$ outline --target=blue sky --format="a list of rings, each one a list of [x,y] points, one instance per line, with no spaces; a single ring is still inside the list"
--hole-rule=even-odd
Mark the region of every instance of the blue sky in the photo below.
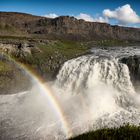
[[[78,18],[88,18],[87,20],[99,21],[99,18],[104,20],[109,23],[114,24],[118,24],[128,26],[135,26],[140,27],[140,0],[38,0],[40,1],[34,0],[0,0],[0,11],[6,11],[21,12],[28,13],[36,15],[48,15],[51,13],[58,15],[58,16],[63,15],[72,15]],[[119,16],[119,14],[123,9],[124,12],[131,10],[131,14],[133,9],[133,11],[135,15],[129,17],[129,15],[125,14],[123,15],[121,20]],[[122,20],[126,17],[123,16],[127,16],[126,18],[131,18],[127,22],[127,19],[123,22]],[[118,7],[122,7],[122,9],[115,11]],[[109,11],[104,12],[105,9],[109,9]],[[90,20],[87,16],[91,16]],[[132,22],[131,20],[132,17]]]

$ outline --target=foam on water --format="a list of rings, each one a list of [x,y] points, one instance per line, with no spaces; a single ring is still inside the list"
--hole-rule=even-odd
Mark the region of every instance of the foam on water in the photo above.
[[[65,63],[59,72],[55,81],[49,84],[52,90],[54,95],[59,102],[62,108],[64,114],[73,136],[80,134],[87,131],[92,130],[98,129],[106,127],[119,127],[119,126],[129,122],[130,124],[139,125],[140,121],[139,100],[139,94],[135,92],[133,85],[130,79],[129,72],[127,65],[121,63],[115,58],[112,59],[101,56],[87,55],[70,60]],[[62,127],[61,121],[60,121],[52,110],[52,108],[45,98],[40,93],[38,85],[34,85],[34,87],[29,91],[23,93],[12,95],[6,95],[0,96],[0,129],[1,139],[41,139],[66,139],[66,136]]]

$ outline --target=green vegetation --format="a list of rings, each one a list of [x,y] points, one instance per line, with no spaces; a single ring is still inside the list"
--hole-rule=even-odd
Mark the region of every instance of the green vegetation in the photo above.
[[[4,36],[0,35],[0,40],[1,40],[5,41],[3,40],[9,41],[10,40],[15,41],[13,40],[17,41],[30,39],[30,38],[23,36],[13,36],[15,35],[11,36],[5,36],[7,35]],[[0,28],[1,30],[1,26]]]
[[[69,139],[72,140],[139,140],[140,138],[140,126],[136,127],[137,126],[132,126],[128,124],[119,128],[109,129],[110,128],[106,129],[102,129],[91,132],[84,134],[81,135],[74,138]]]
[[[139,45],[140,43],[139,41],[125,40],[115,40],[111,39],[113,40],[106,40],[108,39],[104,40],[95,41],[96,46],[107,47],[121,46],[125,46],[123,47],[127,46],[130,46]]]
[[[50,40],[43,43],[44,42],[38,43],[38,42],[33,45],[34,46],[29,47],[25,47],[21,48],[17,46],[16,50],[13,45],[13,48],[9,52],[8,49],[1,49],[0,51],[3,52],[8,53],[6,54],[11,55],[12,58],[25,65],[45,80],[52,80],[56,75],[63,63],[68,60],[86,53],[88,52],[88,47],[84,44],[80,42],[64,41],[54,41]],[[10,92],[13,91],[11,88],[15,87],[21,89],[25,89],[30,85],[28,81],[29,81],[27,77],[23,75],[25,75],[17,66],[8,61],[4,58],[5,59],[0,59],[0,94],[7,94],[9,90]],[[25,42],[26,44],[26,41],[22,40],[24,45]],[[16,37],[14,41],[17,41]],[[19,90],[14,90],[16,92]],[[1,58],[3,58],[2,55]],[[13,38],[8,38],[11,39]],[[21,39],[23,38],[18,38]]]
[[[31,55],[27,55],[24,57],[23,58],[17,57],[15,58],[19,61],[29,66],[38,72],[42,76],[47,76],[47,79],[49,74],[50,78],[53,74],[55,76],[56,73],[62,64],[66,61],[75,57],[79,56],[88,52],[88,48],[86,45],[79,42],[61,41],[51,41],[47,44],[41,44],[37,46],[31,50]]]
[[[55,40],[45,40],[33,38],[17,37],[1,36],[0,38],[1,42],[5,42],[11,44],[11,47],[9,52],[8,49],[1,49],[0,51],[3,52],[3,51],[9,55],[10,55],[15,59],[20,62],[24,64],[39,75],[41,77],[45,80],[53,80],[57,74],[59,70],[64,63],[66,61],[73,58],[89,53],[89,49],[93,47],[109,45],[110,44],[114,44],[118,41],[111,40],[113,41],[107,40],[97,41],[83,42]],[[8,89],[5,84],[10,81],[16,84],[16,81],[19,83],[20,79],[24,79],[19,72],[8,64],[8,65],[3,62],[0,61],[0,87],[2,84],[3,91],[5,87]],[[17,75],[17,80],[14,80],[13,72],[15,72],[14,74]],[[17,44],[17,48],[14,48],[14,46],[12,46],[12,43]],[[4,74],[8,81],[6,82],[6,79],[4,82]],[[19,44],[22,44],[23,46],[18,47]],[[24,47],[23,47],[26,43],[27,45],[28,46]]]
[[[117,46],[125,46],[129,44],[129,42],[128,41],[114,40],[99,40],[101,41],[97,41],[97,46],[104,46],[108,47]]]
[[[11,67],[4,62],[2,61],[0,61],[0,75],[1,73],[10,72],[12,70]]]
[[[53,52],[57,52],[62,55],[69,59],[86,52],[87,50],[88,49],[84,46],[83,46],[78,42],[67,42],[57,41],[51,44],[46,45],[42,45],[38,46],[43,53],[44,58],[46,56],[51,56],[55,53]]]
[[[64,63],[66,61],[73,58],[89,53],[89,49],[93,47],[102,46],[108,47],[111,46],[119,44],[119,42],[122,46],[123,42],[115,40],[105,40],[95,41],[83,42],[77,41],[59,40],[49,40],[37,38],[33,38],[21,36],[0,36],[0,41],[9,44],[11,44],[11,48],[4,48],[6,49],[1,48],[0,52],[4,52],[11,56],[18,61],[24,64],[39,75],[41,77],[45,80],[53,80],[57,74],[59,70]],[[10,81],[16,84],[16,82],[20,83],[20,79],[24,79],[18,71],[9,65],[5,64],[5,62],[0,62],[0,85],[3,89],[4,90],[6,86],[6,90],[7,89],[6,84],[8,82],[12,85],[13,84],[9,82]],[[16,78],[14,78],[13,73],[17,76],[17,80],[12,80]],[[16,47],[12,44],[17,44],[16,48],[13,47]],[[5,26],[5,28],[9,28],[9,26]],[[6,80],[4,81],[5,76]],[[5,81],[8,80],[7,82]]]

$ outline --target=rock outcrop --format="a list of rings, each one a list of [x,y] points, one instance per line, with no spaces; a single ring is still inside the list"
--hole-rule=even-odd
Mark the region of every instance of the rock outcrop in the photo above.
[[[15,36],[37,37],[41,38],[58,39],[82,40],[94,40],[109,39],[126,40],[139,41],[140,39],[140,29],[124,27],[114,26],[104,23],[91,22],[87,22],[83,20],[77,20],[77,19],[73,17],[65,16],[58,17],[54,19],[44,18],[46,17],[33,16],[28,14],[16,13],[0,12],[0,35]]]
[[[139,94],[140,86],[139,88],[140,80],[140,56],[136,55],[133,56],[125,57],[120,60],[120,61],[128,66],[130,74],[131,80],[134,86],[136,91],[138,91]]]
[[[133,56],[125,57],[120,60],[120,61],[128,66],[130,73],[130,74],[132,81],[139,81],[140,83],[140,56],[135,55]]]

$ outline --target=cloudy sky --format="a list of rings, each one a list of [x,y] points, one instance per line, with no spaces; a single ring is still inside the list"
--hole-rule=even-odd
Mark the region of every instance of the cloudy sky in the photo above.
[[[104,22],[109,23],[114,25],[115,24],[125,26],[139,27],[140,29],[140,0],[0,0],[0,11],[8,11],[21,12],[28,13],[36,15],[44,16],[52,18],[63,15],[68,15],[76,17],[78,19],[83,19],[87,21],[91,21]]]

